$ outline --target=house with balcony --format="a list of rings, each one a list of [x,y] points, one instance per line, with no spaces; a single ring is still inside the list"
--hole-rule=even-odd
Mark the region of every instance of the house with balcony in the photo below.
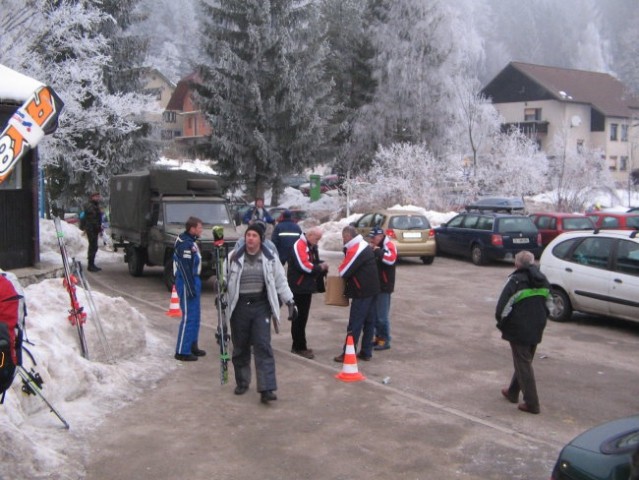
[[[176,153],[184,156],[195,157],[202,146],[208,144],[208,138],[212,132],[212,128],[194,100],[194,85],[200,82],[199,74],[195,72],[180,80],[164,112],[164,121],[173,126],[172,142]]]
[[[156,108],[152,112],[148,112],[143,115],[143,120],[149,123],[152,129],[151,137],[165,148],[169,146],[173,138],[176,133],[181,134],[181,131],[177,132],[173,130],[174,124],[165,120],[164,113],[169,102],[176,88],[176,84],[155,68],[145,67],[140,71],[140,79],[142,86],[142,91],[153,98],[156,102]]]
[[[578,151],[582,149],[601,149],[614,180],[623,187],[629,184],[630,174],[639,175],[639,99],[629,93],[628,89],[616,78],[609,74],[604,73],[544,66],[512,61],[486,85],[482,92],[493,104],[503,119],[502,129],[506,131],[513,127],[518,128],[536,141],[540,149],[552,157],[552,147],[556,136],[562,136],[566,147]]]

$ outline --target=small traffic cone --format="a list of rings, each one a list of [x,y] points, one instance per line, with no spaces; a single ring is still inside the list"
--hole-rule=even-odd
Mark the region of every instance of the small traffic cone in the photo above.
[[[170,302],[170,306],[166,314],[167,316],[174,317],[181,317],[182,315],[179,302],[179,297],[178,297],[175,285],[173,285],[172,290]]]
[[[345,382],[353,382],[365,380],[365,376],[358,372],[357,360],[355,350],[354,343],[352,335],[348,335],[344,354],[343,367],[341,372],[334,377]]]

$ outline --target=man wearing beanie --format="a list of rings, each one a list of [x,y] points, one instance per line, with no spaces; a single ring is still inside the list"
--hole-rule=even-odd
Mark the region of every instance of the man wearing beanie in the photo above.
[[[244,244],[230,254],[227,263],[227,281],[230,322],[233,347],[232,361],[234,368],[236,382],[235,395],[242,395],[248,390],[251,379],[251,346],[253,351],[255,365],[257,390],[260,394],[262,403],[266,404],[277,399],[275,392],[277,389],[274,358],[271,342],[271,319],[279,323],[280,301],[288,306],[290,320],[298,316],[292,293],[288,285],[283,267],[275,253],[263,245],[264,239],[264,231],[259,225],[251,224],[245,231]]]

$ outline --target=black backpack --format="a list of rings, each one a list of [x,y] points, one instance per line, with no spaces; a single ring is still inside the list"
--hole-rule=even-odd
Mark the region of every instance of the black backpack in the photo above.
[[[0,271],[0,396],[0,404],[3,403],[6,391],[12,384],[15,376],[17,367],[22,365],[22,346],[24,318],[26,310],[23,291],[15,275]]]

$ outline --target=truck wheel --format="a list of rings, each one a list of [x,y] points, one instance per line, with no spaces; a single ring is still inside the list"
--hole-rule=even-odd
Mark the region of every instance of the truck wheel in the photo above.
[[[165,284],[168,290],[168,291],[172,291],[173,286],[175,283],[175,277],[173,271],[173,259],[169,258],[165,263],[164,267],[163,278]]]
[[[138,277],[142,275],[145,263],[145,258],[143,249],[136,247],[131,247],[128,251],[128,268],[130,275],[134,277]]]

